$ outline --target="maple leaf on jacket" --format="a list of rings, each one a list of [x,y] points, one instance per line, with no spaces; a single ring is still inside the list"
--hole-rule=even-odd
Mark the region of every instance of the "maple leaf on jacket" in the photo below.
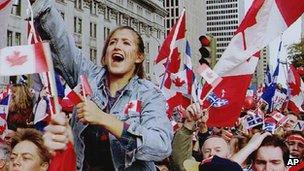
[[[181,87],[184,83],[185,85],[185,81],[180,79],[178,76],[177,78],[172,81],[173,83],[173,85],[174,83],[176,87]]]
[[[24,64],[27,60],[27,56],[25,55],[23,55],[21,56],[19,51],[14,51],[12,55],[6,57],[6,61],[8,61],[8,63],[9,63],[11,67]]]

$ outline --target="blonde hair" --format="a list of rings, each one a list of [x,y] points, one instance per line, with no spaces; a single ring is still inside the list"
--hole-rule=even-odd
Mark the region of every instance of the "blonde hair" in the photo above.
[[[13,84],[11,88],[12,94],[11,99],[9,105],[9,111],[12,112],[16,112],[18,113],[23,111],[23,109],[30,108],[33,106],[33,103],[31,94],[28,87],[26,85],[22,84]]]

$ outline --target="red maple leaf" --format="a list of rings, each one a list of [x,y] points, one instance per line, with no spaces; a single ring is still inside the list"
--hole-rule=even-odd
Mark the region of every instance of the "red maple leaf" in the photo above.
[[[6,57],[6,62],[7,60],[10,65],[10,67],[17,66],[15,65],[20,65],[24,64],[27,60],[27,56],[25,55],[21,56],[19,51],[14,51],[12,55]]]
[[[181,87],[184,83],[185,85],[185,81],[180,79],[178,76],[177,78],[172,81],[173,83],[173,85],[174,83],[176,87]]]

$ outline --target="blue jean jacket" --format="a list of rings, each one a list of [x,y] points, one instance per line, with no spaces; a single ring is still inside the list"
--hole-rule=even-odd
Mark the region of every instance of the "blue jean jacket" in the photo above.
[[[129,82],[120,95],[112,107],[109,113],[115,116],[129,125],[122,135],[119,139],[110,134],[109,136],[113,163],[116,170],[144,171],[152,170],[156,170],[153,161],[159,161],[169,156],[172,150],[171,143],[173,135],[171,125],[165,113],[166,107],[166,103],[165,98],[159,89],[152,83],[144,79],[140,79],[135,75]],[[104,109],[108,103],[108,99],[105,86],[101,81],[107,74],[106,68],[95,64],[83,56],[81,52],[75,45],[72,35],[67,32],[64,22],[52,3],[51,0],[37,0],[33,5],[35,24],[42,39],[50,41],[52,53],[52,57],[55,69],[59,71],[71,88],[75,87],[79,81],[79,75],[84,74],[88,76],[88,81],[93,91],[91,98],[99,107],[100,109]],[[77,121],[74,110],[71,122],[74,138],[74,146],[77,156],[77,166],[76,170],[82,170],[84,158],[84,144],[81,132],[88,126]],[[140,112],[130,111],[125,115],[124,108],[131,100],[139,100],[141,104]],[[135,140],[137,145],[133,146]]]

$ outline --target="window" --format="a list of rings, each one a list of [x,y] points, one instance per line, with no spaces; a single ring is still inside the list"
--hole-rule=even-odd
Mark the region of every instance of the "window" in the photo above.
[[[16,32],[15,35],[15,45],[21,45],[21,33]]]
[[[90,13],[96,15],[97,13],[97,2],[93,1],[92,1],[90,5]]]
[[[11,14],[18,16],[21,16],[21,0],[17,0],[16,4],[15,2],[14,5],[13,4],[12,9]]]
[[[75,0],[74,3],[74,7],[77,9],[82,9],[82,0]]]
[[[62,12],[60,12],[61,15],[64,21],[65,18],[65,14]]]
[[[78,17],[74,17],[74,33],[82,34],[82,19],[81,19]]]
[[[157,38],[161,38],[161,30],[157,30]]]
[[[97,51],[98,50],[94,49],[90,48],[90,60],[95,63],[96,63]]]
[[[128,9],[133,10],[134,4],[132,1],[133,0],[128,0],[127,3],[127,5]]]
[[[90,37],[92,38],[96,38],[97,32],[97,24],[93,23],[90,23]]]
[[[123,0],[117,0],[117,3],[122,4],[123,4]]]
[[[110,8],[106,8],[104,16],[104,19],[109,20],[110,18],[110,13],[111,9]]]
[[[141,15],[143,14],[143,8],[142,7],[138,5],[137,8],[137,13]]]
[[[104,40],[106,40],[110,32],[110,29],[106,27],[104,27]]]
[[[12,45],[13,39],[12,41],[13,37],[13,32],[9,30],[7,30],[7,46],[12,46]]]

